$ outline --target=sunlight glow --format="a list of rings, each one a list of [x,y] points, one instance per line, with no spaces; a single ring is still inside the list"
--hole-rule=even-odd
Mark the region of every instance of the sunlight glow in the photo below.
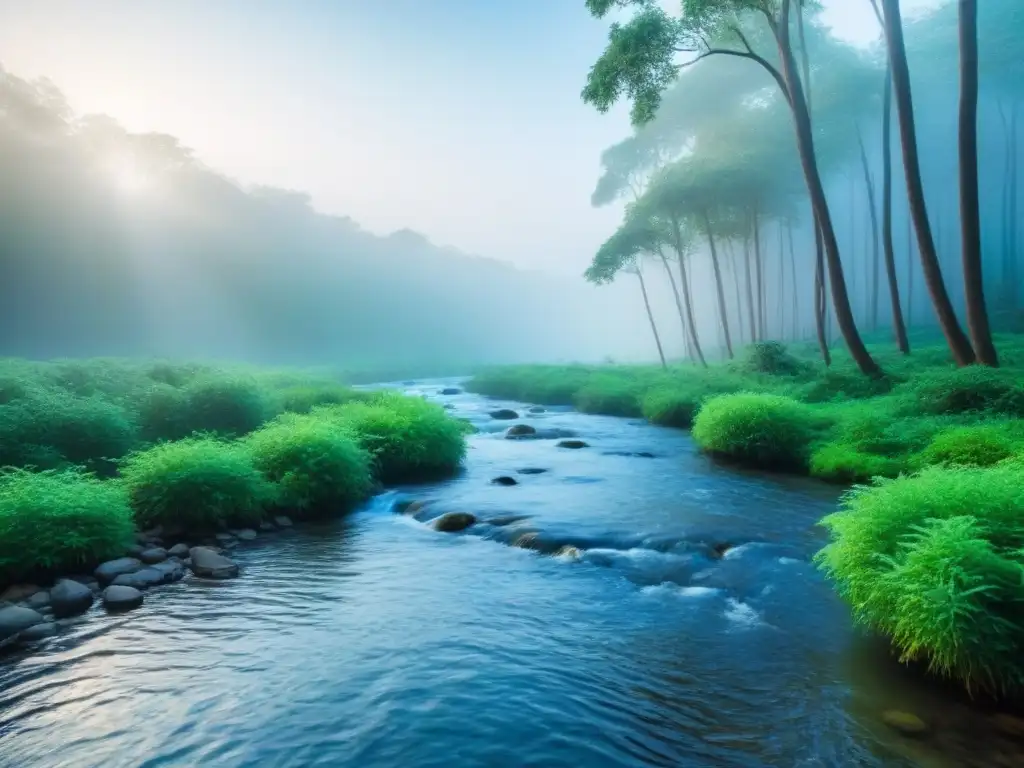
[[[134,196],[144,193],[152,187],[153,179],[148,175],[130,158],[119,157],[113,159],[106,164],[106,170],[115,188],[121,193],[127,196]]]

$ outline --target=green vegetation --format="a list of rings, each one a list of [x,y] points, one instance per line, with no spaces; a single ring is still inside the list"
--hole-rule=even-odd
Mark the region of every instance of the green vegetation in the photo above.
[[[0,474],[0,584],[54,570],[69,570],[121,555],[133,540],[134,526],[125,490],[120,484],[102,481],[94,476],[74,470],[33,472],[21,469],[9,469]]]
[[[229,525],[254,525],[273,511],[284,510],[298,517],[344,513],[368,497],[377,483],[401,482],[455,473],[464,457],[466,424],[427,402],[393,393],[353,390],[325,372],[105,359],[43,362],[0,360],[0,466],[9,467],[0,478],[0,581],[42,571],[58,571],[123,554],[134,529],[160,525],[189,532],[211,531]]]

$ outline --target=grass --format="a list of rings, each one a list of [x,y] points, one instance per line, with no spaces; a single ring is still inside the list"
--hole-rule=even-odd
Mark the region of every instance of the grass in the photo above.
[[[36,361],[0,358],[0,467],[6,467],[0,512],[0,581],[42,569],[59,571],[88,560],[123,554],[134,527],[168,526],[192,532],[256,523],[272,510],[286,510],[297,517],[346,513],[382,483],[403,482],[455,473],[464,457],[466,424],[418,398],[354,389],[343,383],[352,373],[197,363],[111,359]],[[38,541],[24,543],[34,521],[41,526]],[[77,494],[82,504],[68,506]]]
[[[787,348],[772,342],[745,349],[736,360],[703,368],[687,364],[663,369],[650,366],[519,366],[484,370],[469,383],[469,390],[505,399],[564,405],[612,415],[631,415],[636,403],[645,419],[660,425],[690,428],[698,449],[755,467],[801,473],[833,482],[856,485],[844,495],[839,510],[822,521],[830,536],[817,561],[864,626],[889,638],[902,660],[924,661],[934,673],[956,679],[970,691],[1020,695],[1024,690],[1024,336],[997,336],[1003,368],[955,368],[943,344],[920,345],[905,358],[887,344],[870,348],[886,374],[875,380],[862,376],[842,350],[835,353],[832,368],[824,368],[810,347]]]

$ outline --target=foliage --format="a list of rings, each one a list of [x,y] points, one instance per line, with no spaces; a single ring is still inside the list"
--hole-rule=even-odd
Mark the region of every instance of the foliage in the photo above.
[[[308,413],[315,407],[325,405],[338,405],[353,401],[366,399],[367,394],[338,384],[306,384],[290,386],[281,390],[281,403],[283,411],[303,414]]]
[[[747,372],[779,376],[796,376],[806,374],[810,368],[808,363],[797,358],[788,352],[785,345],[776,341],[760,341],[747,346],[738,362],[739,367]]]
[[[693,425],[693,437],[700,447],[711,453],[760,467],[803,468],[807,463],[809,446],[815,438],[820,422],[813,411],[803,404],[784,396],[749,392],[715,396],[705,402],[698,413]]]
[[[413,482],[441,477],[456,473],[465,455],[464,425],[450,416],[439,406],[418,398],[412,398],[385,391],[365,402],[353,402],[343,405],[318,408],[312,412],[316,417],[329,420],[350,429],[373,458],[376,476],[382,482],[388,484]]]
[[[341,425],[321,416],[284,414],[247,437],[245,443],[252,455],[255,466],[278,487],[277,504],[293,512],[304,516],[345,513],[369,496],[372,489],[371,457],[359,444],[355,436]]]
[[[1017,374],[1010,370],[971,365],[961,368],[952,368],[930,372],[913,380],[897,389],[905,398],[907,410],[915,413],[938,414],[988,413],[1024,416],[1024,385]]]
[[[191,532],[213,530],[226,525],[254,524],[260,520],[266,508],[274,499],[274,488],[254,466],[253,458],[243,445],[214,439],[197,437],[161,444],[128,456],[121,466],[121,476],[138,524],[143,527],[162,525]]]
[[[612,376],[605,377],[594,376],[573,395],[574,405],[583,413],[595,413],[629,417],[640,416],[642,412],[640,401],[642,391],[635,382]]]
[[[255,379],[250,377],[217,375],[202,377],[191,382],[185,387],[187,419],[191,431],[216,433],[226,436],[242,436],[256,429],[273,414],[274,408],[266,392]]]
[[[91,475],[75,470],[32,472],[20,469],[12,469],[0,473],[0,584],[56,571],[67,571],[121,555],[133,540],[134,530],[132,516],[124,489],[116,483],[102,481]]]
[[[930,468],[921,473],[856,488],[845,495],[840,510],[822,520],[832,536],[829,544],[818,554],[818,562],[850,604],[859,622],[891,638],[903,660],[924,659],[935,672],[959,680],[968,688],[1000,693],[1024,684],[1024,666],[1019,651],[1024,635],[1024,615],[1021,610],[1024,562],[1024,475],[1019,467],[1010,465],[990,468]]]
[[[1004,428],[990,424],[973,425],[955,427],[937,434],[920,455],[924,463],[930,465],[991,466],[1011,456],[1017,445]]]

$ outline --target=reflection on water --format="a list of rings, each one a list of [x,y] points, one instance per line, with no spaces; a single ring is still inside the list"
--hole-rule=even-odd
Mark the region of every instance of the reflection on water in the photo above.
[[[0,665],[0,765],[24,768],[151,766],[637,766],[893,766],[966,764],[961,755],[940,756],[929,740],[916,743],[889,731],[879,720],[883,709],[907,709],[936,722],[956,721],[961,705],[922,695],[923,687],[853,634],[846,611],[808,561],[823,536],[814,522],[835,505],[836,490],[792,478],[770,478],[717,467],[696,453],[686,433],[555,409],[522,419],[540,428],[571,430],[591,444],[587,450],[559,449],[552,440],[507,441],[487,414],[495,405],[464,394],[443,398],[484,430],[471,438],[466,473],[451,482],[386,493],[344,522],[274,534],[238,552],[243,578],[220,585],[186,582],[152,591],[139,612],[114,618],[94,610],[36,654],[7,657]],[[428,500],[435,511],[468,510],[484,522],[463,535],[439,534],[414,517],[393,513],[400,496]],[[514,487],[489,483],[497,475],[516,476]],[[440,383],[410,388],[436,397]],[[548,557],[570,544],[580,552]],[[526,533],[540,552],[521,546]]]

